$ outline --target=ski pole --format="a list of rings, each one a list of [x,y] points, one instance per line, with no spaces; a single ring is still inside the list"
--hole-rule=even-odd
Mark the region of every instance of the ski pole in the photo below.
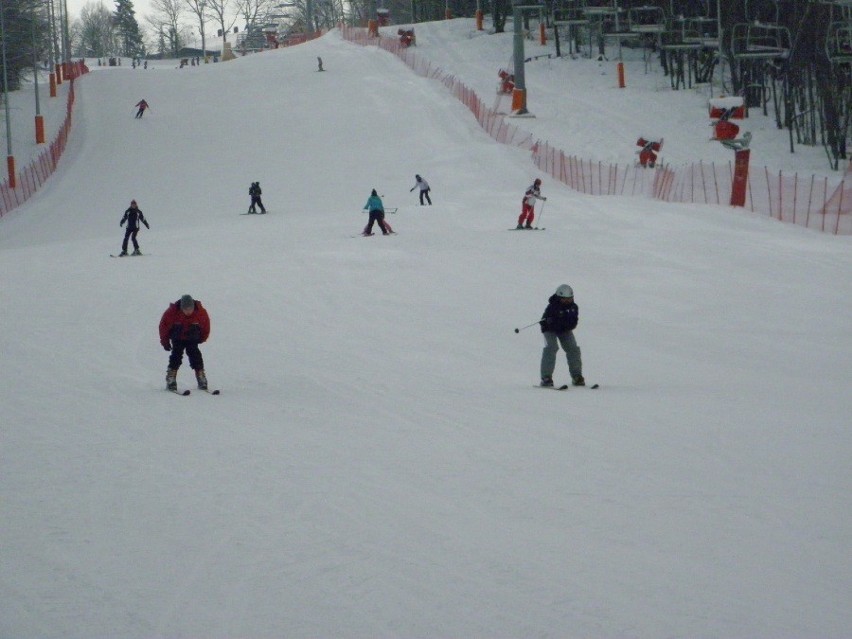
[[[547,200],[543,201],[541,209],[538,216],[538,222],[539,226],[541,226],[541,222],[543,218],[543,214],[545,205]]]
[[[514,331],[515,333],[519,333],[520,331],[540,324],[542,320],[537,321],[526,326],[524,326],[520,328],[515,328]]]

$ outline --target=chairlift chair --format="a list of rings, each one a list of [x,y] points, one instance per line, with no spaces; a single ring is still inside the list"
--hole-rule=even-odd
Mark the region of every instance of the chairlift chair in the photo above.
[[[681,19],[681,27],[683,31],[683,40],[686,42],[695,42],[699,43],[705,47],[718,49],[720,44],[718,33],[718,21],[713,18],[707,18],[694,17]]]
[[[587,17],[592,16],[612,15],[620,12],[621,10],[618,5],[618,0],[584,0],[583,12]]]
[[[628,22],[630,31],[636,33],[660,33],[666,29],[666,18],[665,13],[662,8],[653,6],[644,6],[628,9]]]
[[[832,64],[846,64],[852,62],[852,24],[844,22],[833,22],[829,24],[826,42],[826,53]]]
[[[788,57],[791,49],[791,36],[788,28],[775,24],[751,23],[740,23],[734,25],[731,37],[731,50],[734,57],[738,59],[783,59]]]

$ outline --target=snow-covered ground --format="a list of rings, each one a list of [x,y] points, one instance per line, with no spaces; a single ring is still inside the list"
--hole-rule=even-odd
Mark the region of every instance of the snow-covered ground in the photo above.
[[[543,233],[513,232],[524,188],[538,175],[525,152],[494,143],[440,83],[419,77],[385,51],[351,45],[334,32],[312,43],[198,68],[96,68],[79,82],[71,141],[56,176],[31,201],[0,220],[0,429],[1,637],[845,637],[852,626],[850,548],[852,316],[852,239],[822,234],[733,209],[662,204],[645,198],[587,197],[544,179]],[[628,64],[628,90],[614,90],[614,66],[599,70],[597,61],[541,60],[526,69],[534,118],[518,122],[566,151],[604,160],[632,161],[636,135],[661,131],[668,161],[687,162],[720,151],[707,141],[706,97],[697,91],[668,92],[663,77]],[[212,337],[202,348],[210,381],[223,395],[179,397],[162,390],[167,357],[157,341],[157,323],[166,306],[186,292],[200,299],[211,313]],[[536,391],[542,339],[536,328],[512,330],[535,321],[558,284],[571,283],[582,314],[577,332],[586,378],[601,390]],[[499,65],[509,64],[511,36],[477,35],[470,20],[417,25],[418,51],[490,98]],[[755,118],[756,162],[781,169],[825,171],[821,149],[785,154],[785,134]],[[124,235],[117,222],[133,197],[152,225],[139,236],[145,257],[112,260]],[[397,236],[355,237],[367,219],[361,210],[372,187],[383,194]],[[250,182],[261,181],[268,216],[245,216]],[[434,207],[416,206],[415,172],[431,182]],[[132,105],[144,96],[152,109],[134,121]],[[568,381],[564,357],[559,355],[556,382]],[[186,363],[178,383],[192,385]]]

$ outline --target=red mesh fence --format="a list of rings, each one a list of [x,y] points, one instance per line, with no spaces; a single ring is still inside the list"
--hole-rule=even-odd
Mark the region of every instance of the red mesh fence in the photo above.
[[[71,127],[75,92],[74,78],[89,71],[82,62],[72,63],[66,105],[66,115],[56,135],[47,147],[31,162],[16,173],[16,188],[11,188],[7,180],[0,184],[0,217],[21,205],[34,195],[37,191],[55,171],[66,146]]]
[[[365,28],[342,27],[343,38],[356,44],[377,46],[398,56],[418,75],[439,80],[471,111],[485,132],[498,142],[530,150],[536,166],[551,177],[580,192],[592,195],[621,195],[650,197],[669,202],[693,203],[729,206],[733,179],[733,164],[719,165],[700,162],[676,168],[664,164],[652,169],[631,164],[617,165],[570,156],[520,129],[510,121],[510,117],[486,106],[475,92],[452,75],[419,58],[411,49],[402,45],[397,38],[371,38]],[[746,206],[750,210],[782,221],[833,234],[852,234],[852,162],[840,183],[829,183],[828,178],[770,175],[768,169],[751,171],[748,184]]]

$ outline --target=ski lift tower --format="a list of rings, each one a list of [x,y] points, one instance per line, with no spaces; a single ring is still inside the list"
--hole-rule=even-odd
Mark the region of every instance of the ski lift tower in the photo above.
[[[524,66],[525,62],[523,28],[523,11],[535,11],[543,15],[544,5],[528,3],[524,5],[524,0],[514,0],[513,5],[513,21],[514,25],[513,38],[513,59],[515,84],[512,95],[512,115],[534,117],[527,111],[526,92]]]

